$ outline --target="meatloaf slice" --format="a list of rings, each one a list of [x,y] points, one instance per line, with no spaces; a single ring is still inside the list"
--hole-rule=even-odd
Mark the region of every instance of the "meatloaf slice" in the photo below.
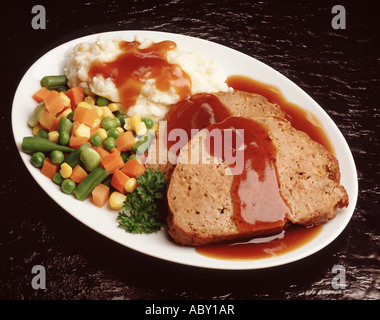
[[[234,91],[220,92],[214,94],[222,103],[231,114],[233,116],[240,116],[252,119],[258,117],[275,117],[286,121],[285,114],[280,108],[270,102],[264,97],[260,95],[237,90]],[[158,153],[159,148],[165,148],[161,142],[160,146],[160,139],[158,131],[156,137],[149,150],[149,153],[145,164],[148,168],[151,167],[154,171],[158,169],[165,174],[167,179],[169,180],[174,169],[175,165],[166,157],[163,162]],[[164,153],[168,151],[167,150],[163,150]],[[165,117],[162,121],[166,121]],[[160,126],[164,125],[160,122]]]
[[[287,218],[290,223],[298,223],[304,225],[316,225],[324,223],[335,217],[337,209],[348,205],[348,196],[343,186],[339,184],[340,175],[338,162],[324,147],[310,139],[308,135],[293,128],[289,122],[273,117],[256,117],[255,120],[267,127],[269,136],[277,151],[276,160],[276,166],[281,195],[287,204],[291,212]],[[233,176],[226,174],[226,164],[219,159],[215,160],[210,154],[211,164],[191,164],[180,156],[179,162],[172,172],[167,194],[169,212],[168,219],[169,233],[178,244],[197,246],[220,241],[250,236],[239,231],[233,220],[233,205],[230,193]],[[183,153],[187,156],[193,152],[207,152],[202,142],[201,148],[187,152],[183,148]],[[192,139],[205,140],[205,135],[202,131]],[[265,230],[269,234],[277,230]],[[185,148],[191,148],[192,141]]]

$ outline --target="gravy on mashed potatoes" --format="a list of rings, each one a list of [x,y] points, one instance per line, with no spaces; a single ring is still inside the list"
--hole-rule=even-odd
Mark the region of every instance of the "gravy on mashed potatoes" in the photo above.
[[[199,52],[194,51],[190,52],[179,49],[173,41],[164,41],[156,43],[149,39],[136,37],[130,42],[117,39],[108,39],[100,37],[94,42],[90,43],[86,42],[77,45],[74,49],[72,54],[68,57],[65,72],[70,87],[80,86],[87,87],[95,94],[105,97],[114,102],[121,102],[126,114],[130,116],[137,113],[142,117],[149,117],[156,121],[162,119],[168,111],[170,106],[192,95],[199,93],[211,93],[230,90],[225,81],[226,77],[223,73],[221,68],[215,61]]]

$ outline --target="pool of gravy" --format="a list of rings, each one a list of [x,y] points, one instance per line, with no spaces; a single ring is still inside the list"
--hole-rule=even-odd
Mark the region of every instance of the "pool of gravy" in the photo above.
[[[316,237],[322,231],[322,226],[307,227],[292,225],[276,234],[262,237],[258,237],[217,244],[213,244],[197,247],[196,250],[200,254],[214,258],[224,259],[245,260],[260,259],[267,258],[284,254],[301,247]],[[334,149],[327,135],[322,126],[319,122],[312,114],[293,103],[288,102],[277,87],[266,84],[244,76],[236,75],[228,77],[227,84],[234,89],[259,94],[267,98],[269,102],[273,103],[285,111],[287,118],[296,129],[304,131],[314,140],[325,146],[331,153],[335,154]]]

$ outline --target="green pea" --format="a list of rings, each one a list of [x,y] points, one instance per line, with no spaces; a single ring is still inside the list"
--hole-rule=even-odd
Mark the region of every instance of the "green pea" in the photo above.
[[[102,140],[101,136],[97,133],[94,134],[90,136],[90,141],[93,146],[100,146],[102,144]]]
[[[64,193],[68,194],[72,194],[74,192],[76,185],[74,181],[70,179],[64,179],[61,184],[61,189]]]
[[[55,150],[51,152],[50,157],[51,162],[55,164],[61,164],[64,160],[64,156],[63,152],[58,150]]]
[[[86,170],[90,172],[94,170],[95,168],[99,167],[100,163],[100,155],[95,150],[91,148],[86,148],[88,149],[84,149],[80,154],[80,159],[83,163],[85,166]]]
[[[67,132],[65,131],[63,131],[59,133],[58,142],[62,145],[67,145],[69,143],[70,139],[70,134]]]
[[[108,151],[109,151],[116,147],[116,142],[115,138],[111,137],[108,137],[103,140],[103,147]]]
[[[31,162],[36,168],[42,167],[43,163],[45,159],[45,155],[41,152],[37,152],[33,154],[31,158]]]
[[[38,129],[37,136],[38,137],[48,139],[48,131],[45,129],[40,129],[39,131]]]
[[[63,178],[59,172],[56,172],[53,177],[53,180],[56,184],[61,185],[64,179]]]
[[[116,115],[116,117],[120,122],[120,126],[123,127],[124,127],[125,123],[125,118],[127,118],[127,115],[120,113],[122,112],[117,111],[115,115]]]
[[[117,127],[121,127],[121,121],[118,117],[114,117],[116,118],[113,118],[115,122],[116,126]]]
[[[117,127],[117,122],[116,124],[115,118],[107,117],[101,121],[101,126],[107,131],[109,130]]]
[[[115,139],[119,137],[120,133],[120,131],[116,128],[112,128],[114,129],[111,129],[107,131],[107,135],[110,137],[113,137]]]
[[[99,96],[98,96],[96,100],[96,105],[101,106],[107,106],[109,104],[109,100],[103,97]]]
[[[142,118],[142,120],[145,124],[147,129],[151,129],[152,128],[154,123],[152,119],[148,118]]]

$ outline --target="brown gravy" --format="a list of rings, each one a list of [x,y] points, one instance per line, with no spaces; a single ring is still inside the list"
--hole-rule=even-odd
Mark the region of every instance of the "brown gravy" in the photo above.
[[[136,41],[122,41],[120,46],[123,51],[116,59],[110,62],[93,61],[89,71],[89,76],[93,77],[99,74],[103,75],[104,79],[112,78],[119,92],[123,108],[126,110],[135,104],[144,83],[148,80],[154,79],[156,88],[161,91],[165,91],[173,87],[181,99],[187,98],[191,93],[191,81],[189,76],[176,64],[171,64],[166,60],[167,52],[176,48],[176,44],[171,41],[165,41],[154,43],[148,47],[143,49],[139,48],[140,43]]]
[[[219,100],[218,98],[213,95],[200,93],[179,102],[171,108],[167,115],[167,131],[168,133],[175,129],[179,128],[185,130],[189,139],[191,139],[191,129],[198,129],[200,130],[206,128],[211,124],[223,121],[225,119],[231,116],[229,112]],[[172,147],[178,141],[172,141],[168,140],[167,143],[168,148]],[[185,145],[177,144],[178,152]]]
[[[249,259],[259,259],[272,257],[287,253],[300,247],[307,243],[317,236],[322,231],[322,226],[308,227],[293,225],[284,230],[280,233],[274,236],[258,237],[252,239],[236,241],[226,243],[207,245],[196,248],[197,252],[203,255],[215,258],[240,260]],[[284,97],[279,89],[273,86],[257,81],[245,76],[236,75],[230,76],[227,80],[227,84],[235,89],[259,94],[265,96],[269,102],[277,105],[286,112],[288,119],[294,127],[305,132],[314,140],[325,146],[328,150],[334,154],[334,149],[326,133],[321,125],[315,117],[310,113],[296,105],[287,101]]]
[[[296,225],[292,225],[278,235],[263,237],[259,237],[248,240],[243,240],[220,244],[207,245],[196,248],[196,251],[201,254],[209,257],[223,259],[244,260],[248,260],[268,258],[284,254],[296,249],[304,245],[316,237],[322,231],[322,226],[312,227],[308,228]]]
[[[219,123],[211,124],[208,128],[210,134],[208,138],[211,140],[211,134],[215,128],[222,132],[220,140],[215,149],[216,144],[212,142],[206,144],[209,153],[214,156],[221,158],[228,164],[233,174],[233,180],[230,194],[233,201],[233,220],[240,233],[245,234],[264,234],[279,232],[283,229],[286,217],[289,209],[280,194],[276,170],[274,163],[276,156],[276,151],[268,135],[267,129],[259,123],[242,117],[230,117]],[[234,161],[239,155],[244,161]],[[240,163],[240,168],[235,167]],[[226,134],[226,130],[229,130],[229,134]]]
[[[259,94],[267,98],[269,102],[279,106],[286,114],[288,119],[296,129],[306,132],[310,137],[310,138],[326,147],[332,154],[336,153],[323,127],[315,116],[297,105],[286,100],[286,99],[278,88],[272,85],[266,84],[245,76],[238,75],[228,76],[227,84],[234,89]]]

